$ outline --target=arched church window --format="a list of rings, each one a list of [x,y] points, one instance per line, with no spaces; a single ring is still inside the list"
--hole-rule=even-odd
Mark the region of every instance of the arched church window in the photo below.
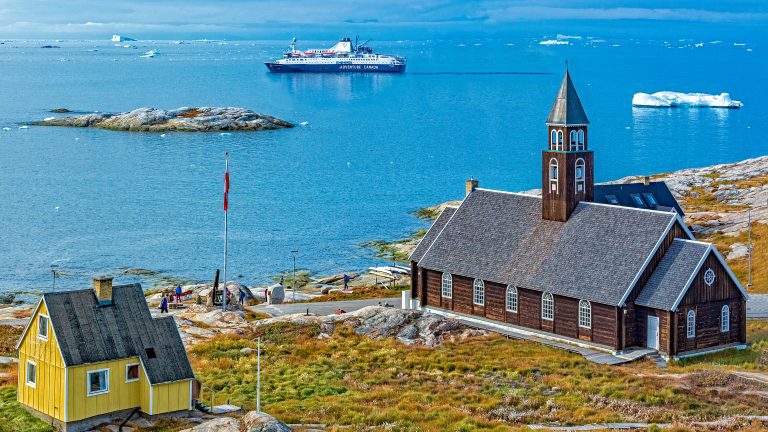
[[[585,148],[585,137],[584,130],[580,129],[579,128],[578,135],[578,149],[580,150],[584,150]]]
[[[556,130],[552,130],[551,135],[551,143],[550,147],[552,150],[556,150],[557,142],[557,132]]]
[[[578,148],[578,141],[577,132],[574,130],[572,130],[569,135],[569,148],[571,151],[579,149]]]
[[[557,193],[557,189],[558,177],[558,163],[556,159],[552,158],[549,164],[549,171],[550,191]]]
[[[579,193],[584,192],[585,180],[585,160],[582,158],[578,158],[575,163],[575,192]]]
[[[557,133],[558,143],[557,141],[557,146],[556,150],[563,150],[563,134],[562,130],[559,130]]]

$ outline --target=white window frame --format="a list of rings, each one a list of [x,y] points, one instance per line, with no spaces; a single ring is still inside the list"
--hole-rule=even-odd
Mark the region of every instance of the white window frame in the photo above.
[[[585,134],[583,129],[579,129],[577,135],[578,141],[577,150],[585,150]]]
[[[688,339],[693,339],[696,335],[696,319],[694,310],[689,310],[687,314],[686,325],[686,335]]]
[[[518,313],[518,289],[514,286],[508,285],[506,290],[505,303],[505,309],[507,312]]]
[[[557,135],[557,146],[556,150],[560,150],[562,151],[564,147],[564,135],[562,130],[558,130]]]
[[[48,341],[48,336],[50,329],[50,317],[42,314],[38,314],[37,331],[37,338],[46,341]],[[40,332],[41,328],[40,322],[42,318],[44,318],[46,322],[45,329],[45,333],[44,337]]]
[[[101,368],[103,369],[91,370],[87,371],[86,376],[86,388],[88,397],[100,395],[109,393],[110,389],[110,368]],[[93,374],[97,374],[102,372],[106,372],[106,389],[102,390],[95,391],[91,391],[90,382],[91,382],[90,377]]]
[[[554,321],[554,296],[550,293],[543,293],[541,299],[541,316],[543,320]],[[544,313],[549,309],[549,314]]]
[[[551,140],[550,147],[552,150],[556,150],[557,148],[557,131],[554,129],[552,129],[551,134]]]
[[[591,328],[592,318],[591,311],[591,302],[584,300],[579,301],[579,311],[578,315],[579,327],[586,328]]]
[[[473,283],[473,304],[475,305],[484,306],[484,290],[485,292],[484,282],[480,279],[475,279]]]
[[[575,162],[574,170],[575,186],[574,192],[577,194],[585,192],[586,163],[584,158],[578,158]],[[581,168],[581,177],[578,176],[579,168]]]
[[[721,309],[721,323],[720,328],[721,332],[725,333],[730,331],[730,309],[728,305],[724,305]]]
[[[35,388],[36,388],[37,370],[37,363],[30,360],[26,360],[25,377],[25,384],[30,387]],[[30,365],[33,366],[34,370],[34,381],[29,381],[29,375]]]
[[[441,280],[441,293],[442,297],[447,298],[452,298],[452,275],[449,273],[443,273]]]
[[[577,133],[575,130],[571,130],[569,134],[569,148],[571,151],[576,150],[578,150],[578,142]]]
[[[127,383],[139,381],[141,376],[140,365],[139,363],[128,363],[130,364],[126,364],[125,373],[126,380],[124,381]],[[138,373],[137,378],[133,379],[130,379],[128,375],[129,368],[133,367],[134,365],[137,369]]]
[[[551,158],[549,162],[549,176],[550,192],[555,192],[556,194],[558,190],[559,178],[559,166],[558,162],[556,158]]]

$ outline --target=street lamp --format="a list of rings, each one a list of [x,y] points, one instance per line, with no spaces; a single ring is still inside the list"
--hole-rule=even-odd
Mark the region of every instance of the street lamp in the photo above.
[[[292,287],[293,291],[292,296],[292,302],[296,303],[295,302],[295,296],[297,287],[296,278],[296,256],[298,252],[298,250],[292,250],[291,252],[293,255],[293,276]]]
[[[58,265],[54,264],[51,265],[51,270],[53,277],[53,282],[52,289],[55,293],[55,286],[57,273]]]

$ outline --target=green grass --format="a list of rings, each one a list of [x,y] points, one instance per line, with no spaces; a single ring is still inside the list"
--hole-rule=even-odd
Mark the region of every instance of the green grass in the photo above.
[[[701,364],[691,367],[680,365],[674,367],[682,372],[694,372],[690,378],[670,379],[648,361],[621,367],[595,365],[578,355],[528,342],[505,339],[499,336],[477,337],[432,348],[405,345],[393,339],[372,339],[359,335],[344,325],[338,325],[331,339],[318,339],[319,327],[282,323],[262,328],[262,407],[285,423],[321,423],[330,425],[332,430],[346,429],[449,431],[470,430],[502,431],[519,429],[528,423],[555,423],[568,425],[620,421],[664,422],[710,420],[733,414],[760,414],[768,411],[768,401],[742,391],[735,395],[719,388],[724,371],[713,370],[714,378],[703,379]],[[222,336],[191,348],[190,354],[197,378],[234,404],[250,409],[256,404],[256,354],[243,355],[240,350],[245,347],[257,347],[252,335]]]
[[[402,291],[411,288],[406,285],[396,285],[392,288],[376,287],[370,287],[356,288],[350,292],[335,292],[315,297],[314,297],[308,301],[309,303],[320,302],[367,299],[380,298],[400,297]]]
[[[6,386],[0,387],[0,432],[17,432],[21,431],[30,432],[46,432],[53,431],[53,427],[34,417],[21,407],[17,401],[16,390],[16,385],[12,386]]]

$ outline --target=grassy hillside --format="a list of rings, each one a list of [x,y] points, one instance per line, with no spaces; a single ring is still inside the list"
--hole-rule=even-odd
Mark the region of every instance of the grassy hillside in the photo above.
[[[262,367],[262,408],[287,423],[321,423],[333,426],[332,430],[422,430],[427,431],[516,430],[533,423],[580,424],[611,421],[665,422],[711,420],[734,414],[765,414],[768,410],[768,400],[757,384],[735,378],[727,372],[734,364],[745,369],[766,371],[768,361],[768,321],[750,321],[750,339],[755,343],[750,350],[713,355],[673,366],[663,373],[648,361],[621,367],[594,365],[577,355],[532,343],[505,339],[499,336],[478,337],[433,348],[406,346],[394,340],[371,340],[339,325],[331,339],[317,339],[320,329],[283,323],[264,328]],[[251,335],[220,337],[193,347],[191,356],[198,378],[218,391],[220,403],[225,399],[248,408],[255,407],[256,387],[256,353],[242,354],[241,348],[257,346]],[[742,430],[761,430],[757,424]]]

